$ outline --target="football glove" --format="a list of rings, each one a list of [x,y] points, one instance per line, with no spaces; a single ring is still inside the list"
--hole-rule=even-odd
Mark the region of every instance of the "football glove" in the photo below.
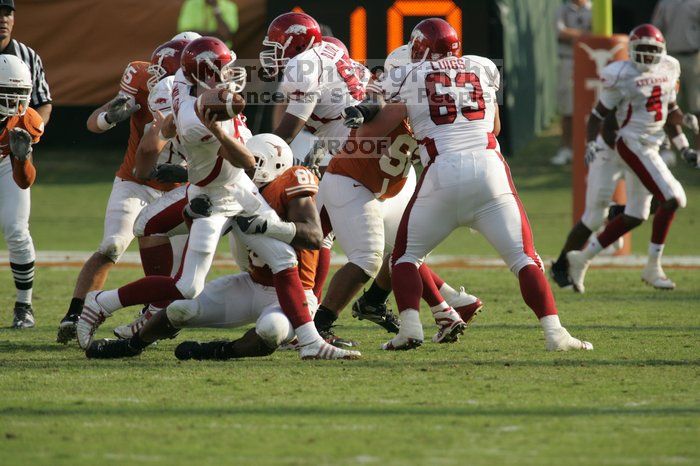
[[[32,137],[25,129],[14,127],[16,128],[11,129],[9,135],[9,143],[11,156],[22,163],[28,159],[32,152]]]
[[[586,166],[589,166],[595,159],[598,153],[601,149],[595,141],[589,141],[586,146],[584,159]]]
[[[321,178],[320,165],[321,162],[326,153],[324,149],[315,143],[305,157],[301,165],[307,168],[315,174],[319,179]]]
[[[296,235],[296,225],[292,222],[285,222],[271,212],[268,212],[257,215],[245,216],[236,216],[236,223],[242,232],[248,234],[261,234],[284,242],[290,244]]]
[[[184,209],[186,215],[193,219],[199,218],[203,218],[208,217],[212,215],[212,204],[210,198],[206,195],[201,195],[192,199]]]
[[[698,134],[700,131],[700,126],[698,122],[698,118],[694,114],[690,113],[684,113],[682,120],[682,125],[687,128],[691,130],[694,134]]]
[[[359,128],[364,122],[364,116],[359,108],[355,106],[347,107],[341,112],[341,115],[344,120],[344,125],[349,128]]]
[[[116,124],[129,118],[141,108],[140,104],[134,104],[127,96],[118,96],[109,103],[105,116],[105,120],[110,124]]]
[[[151,177],[157,181],[163,183],[183,183],[188,181],[187,169],[181,165],[167,164],[161,164],[156,168]]]
[[[683,158],[687,163],[695,168],[700,168],[698,164],[698,154],[696,150],[689,147],[686,147],[679,152]]]

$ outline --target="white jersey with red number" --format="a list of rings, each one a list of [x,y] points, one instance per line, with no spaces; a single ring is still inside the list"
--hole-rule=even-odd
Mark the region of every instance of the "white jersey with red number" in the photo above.
[[[161,112],[165,118],[172,113],[172,92],[174,81],[174,76],[168,76],[159,81],[150,92],[148,100],[149,108],[152,113]],[[167,164],[171,164],[183,166],[187,165],[184,152],[181,148],[177,138],[173,138],[168,141],[158,157],[157,165]]]
[[[468,55],[461,57],[450,57],[437,61],[428,61],[407,65],[397,68],[381,81],[383,92],[387,100],[405,102],[411,128],[420,146],[421,161],[426,164],[439,154],[453,154],[483,149],[500,149],[493,132],[497,100],[496,94],[499,88],[500,74],[495,64],[487,58]]]
[[[359,73],[358,64],[352,62],[346,54],[335,44],[323,42],[319,46],[313,47],[291,59],[285,68],[281,89],[290,100],[286,112],[306,121],[306,129],[321,140],[333,138],[342,142],[351,131],[343,123],[341,113],[346,107],[356,105],[364,98],[365,86],[361,79],[370,73]],[[332,154],[338,151],[341,144],[330,145],[326,146]]]
[[[173,107],[178,138],[187,158],[188,166],[188,176],[190,184],[202,187],[213,188],[231,186],[244,174],[242,169],[235,167],[217,154],[221,146],[217,138],[203,125],[195,111],[196,98],[194,94],[195,87],[191,85],[182,72],[178,71],[175,76],[172,95]],[[240,115],[234,119],[226,121],[220,123],[225,131],[244,143],[252,136]]]
[[[617,108],[617,119],[620,127],[618,135],[627,139],[641,142],[647,145],[660,145],[665,136],[663,129],[668,113],[668,104],[676,101],[676,88],[680,73],[680,64],[675,58],[664,55],[659,63],[653,66],[647,71],[640,71],[632,61],[617,61],[606,66],[601,73],[601,78],[603,87],[599,98],[601,103],[608,109]]]

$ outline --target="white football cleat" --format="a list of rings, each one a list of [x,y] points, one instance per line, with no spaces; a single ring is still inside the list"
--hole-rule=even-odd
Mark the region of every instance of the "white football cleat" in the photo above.
[[[149,308],[139,314],[135,320],[128,324],[122,325],[114,328],[113,332],[116,337],[120,339],[126,339],[130,338],[141,330],[147,321],[151,319],[155,313]]]
[[[584,281],[586,272],[591,262],[584,258],[582,251],[569,251],[566,256],[568,263],[568,273],[573,285],[574,292],[585,293],[585,288]]]
[[[648,264],[643,271],[641,277],[643,282],[657,289],[666,290],[673,290],[676,286],[674,282],[667,278],[660,265],[652,264]]]
[[[593,346],[590,342],[582,341],[571,336],[567,330],[563,326],[558,329],[552,334],[546,335],[546,351],[559,351],[582,350],[593,350]]]
[[[301,360],[355,360],[361,358],[361,353],[358,351],[341,349],[330,344],[321,339],[320,339],[315,342],[304,346],[299,349]]]
[[[432,313],[439,328],[437,333],[432,337],[432,341],[436,343],[452,343],[458,341],[460,335],[464,334],[467,325],[453,308],[449,308],[442,311]]]
[[[573,158],[573,152],[571,148],[565,147],[560,147],[555,156],[549,160],[551,164],[557,166],[562,166],[567,164],[571,162]]]
[[[96,299],[102,291],[91,291],[86,295],[82,312],[76,326],[77,339],[81,348],[87,349],[91,344],[96,331],[106,318],[111,317],[111,313],[106,310],[98,303]]]
[[[460,316],[465,323],[469,326],[474,318],[483,309],[483,303],[479,298],[466,292],[464,287],[460,287],[457,296],[451,297],[445,297],[445,300],[449,306],[453,308]]]

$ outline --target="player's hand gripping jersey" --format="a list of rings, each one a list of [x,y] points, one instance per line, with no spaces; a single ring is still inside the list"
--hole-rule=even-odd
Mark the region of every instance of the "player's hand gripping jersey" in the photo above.
[[[282,220],[288,221],[288,215],[289,203],[294,199],[305,197],[314,197],[318,191],[318,178],[305,167],[293,166],[262,189],[261,194]],[[298,269],[302,284],[305,290],[313,289],[318,261],[318,250],[312,250],[295,248],[298,260]],[[250,267],[249,272],[254,282],[267,286],[273,286],[273,274],[269,267],[260,261],[254,252],[250,252]]]
[[[421,159],[424,165],[440,154],[452,154],[483,149],[500,149],[493,132],[500,77],[499,71],[493,62],[487,58],[467,55],[462,57],[450,57],[437,61],[426,61],[397,68],[382,81],[382,87],[386,99],[405,102],[411,127],[420,147]]]
[[[172,93],[174,81],[174,76],[169,76],[160,80],[151,91],[148,100],[149,108],[153,115],[157,111],[162,113],[166,117],[172,113]],[[181,148],[177,137],[169,140],[159,155],[156,166],[164,164],[170,164],[186,166],[186,159],[183,149]]]
[[[306,129],[322,140],[326,138],[337,138],[340,142],[346,138],[350,130],[344,126],[341,112],[348,106],[356,105],[363,99],[365,84],[358,77],[356,66],[337,45],[323,41],[319,46],[313,47],[291,59],[286,66],[282,82],[281,89],[290,100],[286,112],[306,121]],[[333,152],[338,152],[339,146],[328,148]]]
[[[599,98],[601,103],[608,109],[617,108],[616,116],[620,127],[618,135],[630,141],[638,141],[646,145],[660,145],[665,136],[663,129],[668,113],[668,104],[676,101],[676,88],[680,73],[680,64],[675,58],[664,55],[659,64],[652,67],[647,71],[640,71],[631,61],[619,61],[611,63],[604,68],[601,74],[603,88]]]

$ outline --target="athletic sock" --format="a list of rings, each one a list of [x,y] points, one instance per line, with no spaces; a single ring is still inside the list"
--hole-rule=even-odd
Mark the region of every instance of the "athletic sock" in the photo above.
[[[557,315],[556,304],[548,282],[544,274],[538,266],[530,264],[524,267],[519,271],[518,276],[522,296],[524,301],[533,311],[539,319],[549,315]]]
[[[423,263],[418,269],[419,275],[422,282],[422,299],[432,308],[440,305],[445,301],[438,289],[434,280],[432,271]],[[444,285],[444,281],[440,282]]]
[[[650,242],[648,249],[648,265],[656,265],[660,266],[661,260],[663,253],[664,248],[665,244],[657,244]]]
[[[36,264],[32,261],[24,264],[10,263],[11,270],[13,275],[17,294],[16,301],[20,303],[31,304],[32,300],[32,295],[34,275],[35,270],[34,265]]]
[[[423,283],[419,272],[415,265],[407,262],[403,262],[393,266],[392,271],[392,287],[397,303],[398,308],[400,312],[408,309],[419,310],[421,297],[423,293]]]
[[[273,275],[273,281],[278,299],[283,312],[295,329],[302,325],[312,321],[307,299],[298,271],[298,267],[291,267]]]
[[[300,346],[305,346],[315,342],[322,339],[318,332],[316,327],[313,322],[308,322],[294,329]]]
[[[598,254],[604,249],[599,240],[597,236],[592,236],[585,248],[582,250],[583,256],[586,260],[590,260]]]
[[[170,276],[173,266],[173,250],[169,240],[168,243],[150,247],[142,248],[139,249],[142,266],[145,276],[151,276],[155,275],[166,276]]]
[[[318,262],[316,271],[314,287],[313,288],[313,292],[319,302],[321,301],[325,282],[327,278],[330,269],[331,253],[331,248],[322,247],[319,252]]]
[[[111,312],[120,308],[140,304],[146,304],[166,300],[185,299],[177,287],[175,278],[164,276],[148,276],[126,285],[116,290],[103,291],[99,296],[99,301],[101,305]]]
[[[378,305],[383,304],[386,302],[392,290],[385,290],[379,286],[375,279],[372,283],[369,289],[364,292],[363,296],[368,304]]]
[[[425,264],[422,264],[422,267],[424,267],[428,270],[429,270],[432,276],[434,282],[437,288],[442,292],[442,288],[445,286],[451,289],[454,291],[451,287],[449,287],[441,277],[433,270]]]
[[[65,317],[74,316],[79,316],[82,312],[84,301],[83,299],[73,297],[72,299]]]
[[[326,331],[330,329],[338,318],[335,312],[320,304],[314,317],[314,323],[316,328],[321,331]]]
[[[675,215],[675,210],[666,209],[659,207],[656,211],[652,226],[651,242],[655,244],[664,244]]]

